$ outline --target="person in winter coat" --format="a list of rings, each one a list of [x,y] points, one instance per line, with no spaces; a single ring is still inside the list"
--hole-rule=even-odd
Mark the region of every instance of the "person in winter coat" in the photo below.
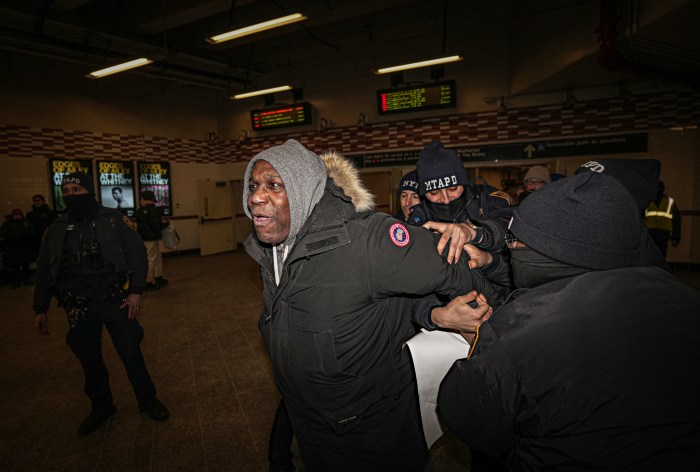
[[[244,243],[247,253],[261,265],[264,305],[259,324],[272,365],[276,383],[284,401],[308,471],[423,471],[428,459],[420,422],[416,388],[409,352],[402,344],[416,332],[411,322],[411,298],[436,291],[462,300],[461,311],[435,311],[432,321],[441,327],[470,332],[491,313],[486,299],[498,296],[480,272],[467,270],[465,261],[452,265],[436,252],[434,236],[423,228],[407,226],[386,214],[373,211],[372,197],[362,185],[358,173],[351,163],[333,152],[322,159],[293,139],[255,155],[246,168],[243,200],[246,213],[253,221],[254,231]],[[476,308],[467,305],[475,300]]]
[[[10,219],[4,222],[0,228],[0,237],[4,254],[4,263],[9,273],[10,279],[12,283],[12,288],[19,288],[22,284],[31,285],[29,264],[33,257],[33,244],[35,231],[32,225],[25,219],[24,214],[21,209],[17,208],[12,210]]]
[[[27,213],[26,218],[32,225],[35,231],[33,245],[33,257],[34,261],[38,257],[42,238],[46,230],[53,222],[57,217],[57,213],[46,204],[44,196],[39,194],[37,194],[32,197],[32,209]]]
[[[515,283],[518,288],[492,317],[478,328],[468,358],[456,361],[440,385],[438,407],[445,424],[483,460],[470,470],[548,471],[553,470],[695,470],[700,452],[700,321],[698,314],[700,294],[657,266],[639,267],[640,223],[639,208],[627,190],[607,173],[583,172],[549,184],[533,193],[515,210],[508,240]]]
[[[148,261],[148,270],[146,282],[146,290],[155,290],[167,284],[168,280],[163,277],[163,268],[162,255],[160,251],[159,242],[162,238],[162,230],[168,226],[169,220],[163,216],[163,209],[155,205],[157,201],[154,192],[149,190],[141,191],[140,206],[135,215],[138,231],[145,245]]]

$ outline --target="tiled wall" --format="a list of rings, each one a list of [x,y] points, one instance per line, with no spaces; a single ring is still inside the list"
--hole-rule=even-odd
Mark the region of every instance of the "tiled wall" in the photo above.
[[[437,117],[399,120],[393,122],[287,134],[246,139],[242,141],[214,142],[144,136],[120,135],[85,131],[33,128],[9,124],[0,126],[0,156],[17,157],[154,160],[168,160],[172,162],[207,163],[227,163],[241,161],[272,145],[278,144],[289,138],[298,139],[314,151],[321,152],[331,149],[344,153],[421,147],[433,139],[440,139],[449,145],[581,135],[593,135],[663,128],[700,122],[700,92],[674,92],[637,96],[629,99],[603,100],[579,102],[572,106],[554,105],[512,109],[502,115],[492,111]]]
[[[697,209],[693,195],[697,193],[695,161],[700,161],[700,142],[686,139],[681,146],[666,128],[700,124],[700,92],[677,92],[637,96],[627,100],[581,101],[570,107],[555,105],[510,109],[505,115],[490,111],[438,117],[409,119],[382,123],[251,138],[241,141],[217,142],[101,133],[86,131],[35,128],[10,124],[0,125],[0,210],[5,214],[15,207],[29,210],[33,193],[48,194],[48,158],[58,158],[152,160],[166,160],[172,163],[174,215],[181,218],[176,224],[183,239],[180,249],[199,248],[197,219],[197,179],[223,180],[240,179],[247,159],[268,147],[293,137],[318,153],[331,149],[344,153],[383,151],[395,149],[419,149],[432,139],[439,139],[451,146],[570,136],[585,136],[657,130],[652,134],[648,155],[630,156],[660,158],[664,164],[663,177],[674,182],[672,186],[684,203],[683,209],[692,213],[684,224],[684,234],[700,234],[694,215]],[[689,241],[687,246],[675,248],[672,260],[700,262],[700,251],[690,250],[695,246]]]

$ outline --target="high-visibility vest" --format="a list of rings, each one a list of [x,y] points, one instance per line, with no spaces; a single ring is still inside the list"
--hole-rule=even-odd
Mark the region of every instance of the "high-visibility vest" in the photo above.
[[[672,207],[674,202],[673,198],[665,197],[661,201],[657,207],[656,202],[652,202],[645,212],[645,217],[644,224],[649,229],[659,229],[670,232],[673,232],[673,220]],[[665,211],[659,210],[665,206]],[[668,205],[664,205],[666,199]]]

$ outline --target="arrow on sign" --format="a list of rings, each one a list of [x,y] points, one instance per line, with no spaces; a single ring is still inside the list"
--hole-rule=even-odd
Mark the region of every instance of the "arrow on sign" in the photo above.
[[[528,146],[524,148],[525,153],[526,151],[527,157],[527,158],[531,158],[533,153],[536,149],[532,144],[529,144]]]

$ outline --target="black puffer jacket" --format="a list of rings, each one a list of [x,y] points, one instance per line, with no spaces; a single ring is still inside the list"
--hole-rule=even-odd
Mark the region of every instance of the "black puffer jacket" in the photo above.
[[[506,304],[481,326],[469,360],[457,360],[442,382],[438,400],[439,412],[449,428],[475,450],[494,457],[507,456],[509,471],[640,470],[696,470],[700,447],[700,294],[656,266],[592,272],[550,282],[527,291]]]
[[[489,296],[494,290],[479,271],[469,271],[463,258],[459,264],[449,265],[437,252],[432,234],[426,229],[404,225],[387,214],[365,211],[373,206],[357,196],[349,197],[334,183],[348,177],[336,175],[332,169],[337,155],[324,158],[330,175],[323,196],[307,220],[285,262],[279,285],[275,284],[270,249],[262,246],[252,234],[244,244],[249,254],[260,264],[264,287],[264,308],[259,325],[271,358],[276,381],[292,416],[300,416],[329,426],[340,434],[361,425],[362,413],[380,398],[399,393],[414,381],[409,358],[402,354],[403,343],[415,333],[411,320],[411,300],[405,297],[424,295],[434,291],[451,296],[459,295],[475,289]],[[408,235],[408,244],[395,243],[390,236],[398,231]]]

